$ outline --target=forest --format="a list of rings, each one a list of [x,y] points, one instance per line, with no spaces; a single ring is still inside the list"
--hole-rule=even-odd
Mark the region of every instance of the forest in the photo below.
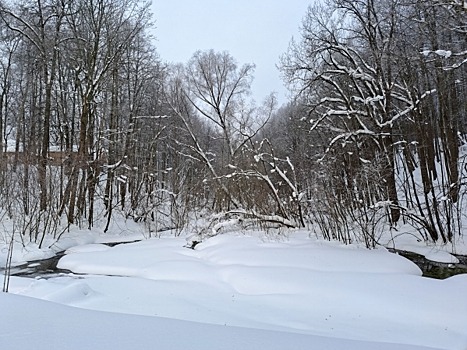
[[[33,242],[40,245],[48,234],[58,239],[73,225],[86,230],[99,225],[105,232],[116,215],[144,224],[150,235],[169,228],[179,232],[196,216],[208,217],[209,224],[199,233],[201,238],[212,235],[230,225],[270,227],[312,227],[326,238],[348,243],[361,241],[368,247],[375,247],[382,232],[406,225],[412,227],[422,241],[448,243],[462,236],[466,210],[467,56],[467,3],[462,0],[326,0],[312,3],[302,19],[300,37],[293,40],[277,64],[294,98],[280,106],[273,93],[259,104],[249,99],[255,64],[238,62],[229,52],[199,51],[186,63],[167,63],[158,55],[151,29],[158,16],[149,12],[150,3],[134,0],[18,0],[0,2],[0,219],[4,229],[24,243]]]

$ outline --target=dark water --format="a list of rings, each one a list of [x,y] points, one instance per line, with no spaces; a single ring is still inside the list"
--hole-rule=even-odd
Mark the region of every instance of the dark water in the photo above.
[[[459,274],[467,274],[467,256],[452,254],[458,258],[459,262],[458,264],[447,263],[443,263],[432,261],[427,259],[422,255],[411,252],[401,250],[391,249],[388,250],[392,252],[402,256],[410,260],[416,264],[423,271],[423,276],[433,278],[439,279],[443,279]]]
[[[60,253],[52,257],[46,259],[36,260],[30,261],[23,264],[11,267],[10,272],[10,276],[33,277],[52,277],[64,273],[68,274],[72,272],[70,270],[60,269],[57,267],[58,261],[66,254]],[[0,272],[4,271],[3,267]]]

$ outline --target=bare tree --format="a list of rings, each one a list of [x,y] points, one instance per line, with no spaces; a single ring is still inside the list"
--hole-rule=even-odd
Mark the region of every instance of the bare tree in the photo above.
[[[180,76],[175,78],[173,85],[176,100],[172,104],[174,110],[182,120],[191,137],[193,144],[191,148],[200,158],[208,168],[223,194],[231,205],[237,208],[241,205],[232,195],[221,176],[225,168],[229,163],[234,163],[240,149],[256,132],[249,133],[244,124],[246,115],[241,107],[249,91],[254,65],[248,65],[238,68],[233,58],[226,52],[216,54],[213,50],[205,52],[196,52],[183,70],[179,72]],[[191,110],[195,111],[200,118],[204,118],[215,131],[219,147],[216,157],[212,158],[208,151],[203,148],[186,112]]]

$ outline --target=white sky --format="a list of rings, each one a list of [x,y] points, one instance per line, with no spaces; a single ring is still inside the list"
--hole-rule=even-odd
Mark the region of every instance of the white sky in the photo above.
[[[257,102],[261,102],[270,92],[277,92],[280,104],[286,102],[286,90],[280,77],[280,73],[276,67],[279,62],[279,56],[286,51],[292,37],[299,38],[299,27],[311,0],[153,0],[152,9],[156,23],[155,36],[157,40],[156,47],[163,61],[184,63],[188,61],[195,51],[213,49],[217,51],[228,51],[237,61],[239,65],[246,63],[252,63],[256,64],[255,77],[252,87],[253,97]]]

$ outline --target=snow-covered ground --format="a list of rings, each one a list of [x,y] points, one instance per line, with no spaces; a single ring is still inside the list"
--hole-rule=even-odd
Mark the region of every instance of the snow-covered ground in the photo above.
[[[286,235],[272,237],[257,231],[231,233],[217,236],[198,244],[194,250],[186,248],[184,237],[167,236],[111,247],[94,243],[71,248],[58,264],[60,268],[72,270],[74,274],[35,279],[12,277],[9,294],[0,294],[0,344],[6,349],[194,349],[420,349],[467,349],[467,275],[459,275],[441,281],[422,277],[419,268],[409,261],[384,249],[368,250],[361,246],[319,240],[302,231],[292,231]]]

